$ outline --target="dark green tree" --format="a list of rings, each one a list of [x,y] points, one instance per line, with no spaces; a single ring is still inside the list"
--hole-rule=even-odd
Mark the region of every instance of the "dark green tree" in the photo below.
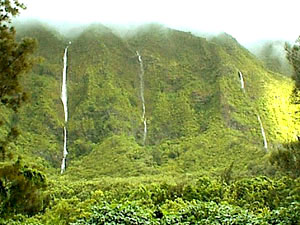
[[[300,164],[300,149],[299,134],[298,137],[298,142],[294,142],[290,143],[284,148],[278,150],[273,152],[270,158],[270,162],[280,170],[294,177],[299,177],[300,173],[299,174]],[[291,96],[292,103],[299,105],[300,103],[300,35],[293,46],[286,44],[285,48],[287,53],[287,58],[292,66],[294,71],[293,78],[295,81],[295,86]],[[299,121],[299,110],[296,113],[296,117]]]
[[[28,38],[24,39],[20,42],[16,42],[16,32],[12,24],[12,18],[19,14],[20,10],[25,9],[25,6],[17,0],[0,0],[0,106],[7,107],[16,112],[22,102],[26,101],[26,94],[22,90],[20,83],[20,76],[26,73],[32,67],[34,60],[32,56],[36,43],[33,39]],[[6,155],[6,150],[8,143],[16,138],[19,133],[13,123],[10,127],[7,136],[4,140],[0,140],[0,151],[2,154],[2,160],[4,160]],[[4,122],[0,121],[0,126]]]
[[[11,164],[7,164],[1,167],[0,168],[0,218],[6,217],[12,214],[20,213],[25,214],[32,215],[38,212],[43,209],[44,199],[44,195],[42,191],[46,186],[46,178],[44,174],[37,170],[30,168],[22,164],[19,158],[15,163]]]
[[[300,89],[300,35],[292,47],[287,44],[286,45],[287,58],[292,66],[294,70],[294,74],[293,77],[295,81],[295,85],[298,90]]]
[[[5,121],[6,125],[0,120],[0,129],[6,129],[7,134],[1,137],[0,142],[0,151],[2,154],[2,161],[4,161],[6,157],[8,144],[15,140],[19,133],[18,129],[16,128],[17,112],[22,102],[26,101],[26,94],[22,89],[20,79],[32,66],[34,62],[33,52],[35,48],[36,44],[35,40],[28,38],[24,39],[19,42],[16,39],[16,32],[12,24],[12,18],[18,15],[20,11],[26,7],[17,0],[0,0],[0,109],[9,109],[11,112],[11,121]],[[0,167],[0,216],[1,218],[18,213],[33,215],[42,209],[43,205],[43,200],[41,191],[46,185],[46,179],[44,175],[38,171],[30,169],[27,165],[22,165],[19,158],[15,163],[7,162],[2,162]]]
[[[300,177],[300,143],[298,142],[294,142],[287,144],[284,146],[282,146],[275,151],[272,151],[272,152],[269,159],[270,163],[278,170],[292,177],[297,178],[295,177]]]
[[[300,104],[300,35],[292,47],[290,45],[286,44],[285,48],[287,53],[287,58],[292,66],[294,71],[293,78],[295,81],[295,87],[292,94],[291,98],[293,103],[296,104]],[[296,112],[299,113],[299,112],[300,111]]]

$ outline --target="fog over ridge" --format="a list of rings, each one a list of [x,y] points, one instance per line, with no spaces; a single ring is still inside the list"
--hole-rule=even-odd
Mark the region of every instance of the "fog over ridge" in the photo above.
[[[215,33],[226,32],[236,38],[238,42],[245,46],[247,46],[260,40],[282,40],[291,42],[295,41],[299,34],[297,29],[298,13],[297,9],[300,9],[300,1],[295,0],[277,1],[272,1],[268,0],[262,1],[257,0],[245,1],[230,0],[224,1],[217,0],[203,1],[190,0],[180,1],[181,0],[171,1],[167,0],[161,1],[132,0],[126,1],[117,0],[103,1],[87,0],[83,3],[78,1],[64,0],[65,1],[53,0],[28,0],[25,2],[27,9],[21,13],[20,19],[33,18],[58,26],[61,31],[67,25],[84,25],[92,23],[99,23],[111,26],[121,26],[127,29],[147,23],[157,23],[162,24],[170,28],[197,33]]]

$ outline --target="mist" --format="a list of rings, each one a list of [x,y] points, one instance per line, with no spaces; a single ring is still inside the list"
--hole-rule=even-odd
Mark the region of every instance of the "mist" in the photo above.
[[[167,32],[168,28],[172,28],[160,23],[148,23],[124,24],[126,25],[109,23],[103,24],[97,22],[82,24],[84,23],[68,22],[54,22],[36,19],[21,19],[19,18],[13,21],[18,33],[35,26],[41,26],[67,39],[74,39],[87,29],[93,26],[102,26],[122,38],[127,38],[145,30],[154,29],[160,29],[161,32]],[[268,39],[270,40],[259,40],[253,43],[244,44],[244,45],[237,40],[240,44],[246,48],[264,63],[265,67],[269,70],[291,76],[293,72],[292,68],[286,58],[286,53],[284,47],[285,43],[293,44],[293,42],[284,40]],[[224,34],[224,32],[205,32],[193,29],[181,28],[183,29],[176,29],[186,32],[190,32],[194,35],[208,39],[211,39],[220,35]],[[231,36],[235,39],[237,37]]]
[[[288,76],[292,76],[293,74],[293,69],[286,57],[286,52],[285,47],[286,43],[291,44],[293,43],[282,40],[265,40],[263,41],[259,41],[256,43],[249,45],[247,48],[263,62],[267,69],[271,70],[271,71],[280,73]]]
[[[209,39],[223,33],[227,33],[237,40],[240,44],[249,50],[261,60],[262,60],[267,68],[273,71],[291,75],[292,71],[285,55],[284,44],[286,42],[292,44],[300,34],[297,29],[297,10],[300,6],[300,2],[291,0],[283,2],[272,2],[272,5],[267,1],[262,2],[257,0],[240,2],[235,0],[229,0],[225,2],[216,0],[206,1],[195,1],[191,0],[181,1],[155,1],[150,2],[142,0],[119,1],[115,0],[98,3],[92,0],[88,0],[83,4],[79,4],[69,0],[61,1],[56,0],[48,1],[29,0],[25,3],[27,7],[15,21],[15,24],[21,29],[23,25],[19,24],[30,24],[41,23],[45,26],[55,30],[61,35],[71,39],[77,36],[92,24],[101,24],[107,27],[119,36],[124,37],[132,34],[137,31],[146,24],[157,24],[162,27],[169,28],[191,33],[197,36],[204,37]]]
[[[217,34],[222,32],[226,32],[236,38],[239,43],[246,47],[261,40],[282,40],[292,42],[298,37],[299,33],[295,27],[298,27],[298,10],[300,7],[300,2],[295,0],[277,1],[261,1],[257,0],[247,1],[228,0],[224,1],[215,0],[205,1],[188,0],[182,1],[171,1],[167,0],[161,1],[155,0],[151,1],[139,0],[119,1],[121,0],[101,1],[86,0],[84,3],[67,0],[62,1],[56,0],[46,0],[42,1],[36,0],[29,0],[25,2],[27,9],[21,13],[20,19],[37,19],[57,28],[62,33],[67,33],[75,27],[95,23],[100,23],[106,26],[119,28],[114,30],[121,30],[126,31],[144,24],[155,23],[161,24],[169,28],[203,34]]]

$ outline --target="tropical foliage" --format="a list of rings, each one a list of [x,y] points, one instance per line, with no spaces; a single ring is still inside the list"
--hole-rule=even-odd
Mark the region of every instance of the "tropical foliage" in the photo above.
[[[30,72],[18,79],[18,86],[23,87],[22,93],[27,93],[28,103],[17,107],[18,114],[3,99],[14,99],[16,92],[1,97],[0,120],[4,121],[0,130],[0,140],[11,155],[0,163],[0,224],[192,224],[296,224],[299,220],[300,183],[299,178],[299,147],[297,136],[300,126],[296,113],[299,109],[298,105],[292,103],[290,96],[295,93],[293,82],[289,77],[265,69],[263,64],[227,33],[208,39],[202,38],[189,33],[166,28],[159,25],[144,26],[121,37],[113,30],[101,25],[92,25],[74,32],[78,35],[63,36],[54,29],[39,23],[17,26],[16,46],[21,45],[24,37],[29,36],[36,39],[39,44],[34,56],[40,59]],[[67,77],[69,118],[68,125],[68,155],[66,172],[60,176],[60,164],[62,160],[64,115],[62,104],[60,100],[64,49],[68,45],[68,70]],[[144,125],[141,96],[140,63],[135,51],[140,53],[143,62],[144,80],[145,116],[148,130],[145,144],[143,140]],[[262,120],[269,147],[264,148],[258,114]],[[243,74],[245,86],[242,90],[239,72]]]

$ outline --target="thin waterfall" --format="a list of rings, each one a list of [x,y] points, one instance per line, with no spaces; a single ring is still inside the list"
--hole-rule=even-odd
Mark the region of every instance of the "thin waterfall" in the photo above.
[[[243,91],[245,91],[244,86],[244,81],[242,73],[239,71],[238,74],[240,79],[241,85],[242,90],[243,88]]]
[[[66,167],[66,158],[68,153],[67,150],[67,130],[65,126],[64,128],[64,144],[63,157],[61,167],[61,174],[65,171]]]
[[[260,114],[257,114],[257,118],[259,122],[261,130],[262,138],[263,136],[264,147],[266,150],[267,152],[268,146],[267,141],[265,133],[261,119],[259,115]],[[240,77],[241,87],[242,89],[245,94],[244,84],[244,81],[242,73],[239,71],[238,70],[239,79]]]
[[[147,123],[145,115],[146,111],[144,95],[144,71],[143,62],[141,56],[137,50],[136,52],[137,57],[138,55],[138,59],[140,66],[140,71],[139,75],[140,79],[140,93],[142,104],[142,110],[143,110],[142,114],[142,118],[144,126],[143,144],[145,144],[147,133]]]
[[[64,116],[65,120],[64,127],[64,142],[63,157],[61,165],[61,174],[65,171],[66,167],[66,158],[68,154],[67,147],[67,130],[66,126],[68,121],[68,115],[67,96],[67,61],[68,47],[69,47],[68,45],[65,49],[64,54],[64,63],[63,72],[62,87],[61,98],[64,110]],[[71,44],[71,42],[68,43]]]
[[[264,144],[264,148],[266,149],[267,152],[268,147],[266,137],[263,126],[260,116],[257,114],[257,118],[259,122],[260,126],[263,139]]]
[[[68,115],[67,98],[67,57],[68,45],[65,49],[64,54],[64,65],[63,72],[62,89],[61,98],[63,105],[64,109],[65,123],[67,123],[68,119]]]

